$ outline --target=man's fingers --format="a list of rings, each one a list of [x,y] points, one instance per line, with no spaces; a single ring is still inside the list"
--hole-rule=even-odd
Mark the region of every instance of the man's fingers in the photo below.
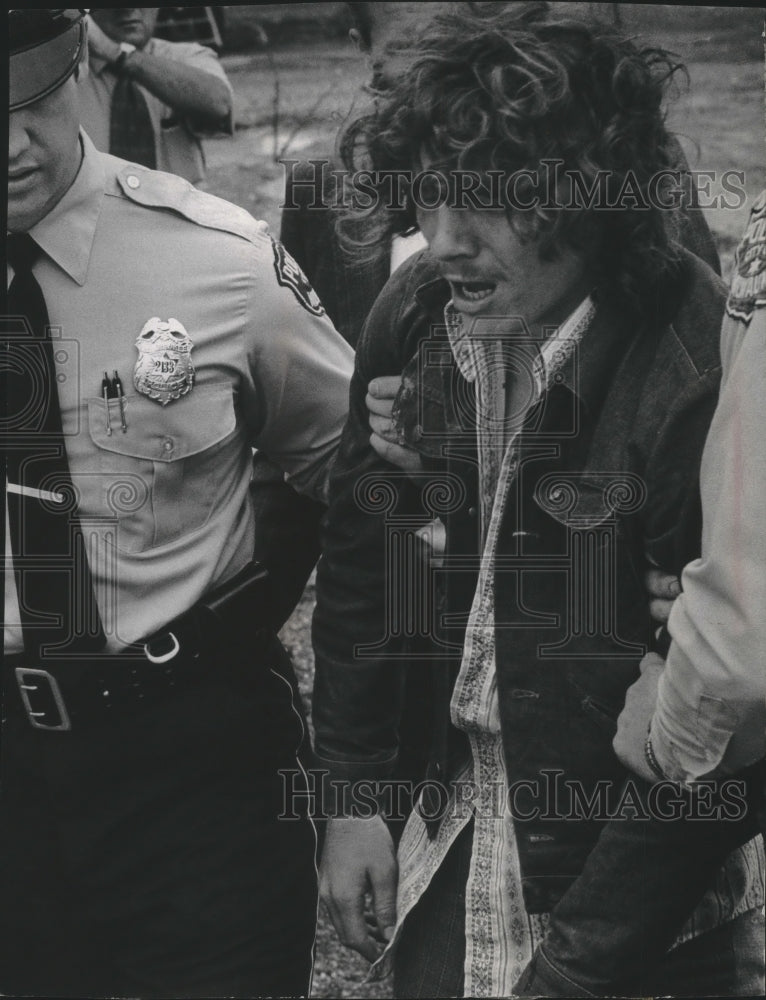
[[[419,472],[422,468],[420,455],[416,451],[388,441],[380,435],[373,432],[370,438],[370,444],[380,457],[407,472]]]
[[[646,588],[649,593],[650,598],[664,599],[671,602],[681,593],[680,582],[677,576],[665,572],[656,568],[652,568],[646,572],[644,580]]]
[[[370,877],[373,900],[373,909],[380,933],[386,941],[390,941],[396,922],[396,911],[397,865],[392,855],[389,864],[380,869],[370,871]]]
[[[667,623],[674,602],[671,600],[656,598],[650,601],[649,606],[649,611],[652,619],[656,622],[662,624]]]
[[[391,422],[390,418],[373,414],[369,415],[369,423],[371,430],[379,436],[393,443],[399,443],[394,429]]]
[[[364,912],[364,897],[359,894],[338,899],[339,921],[335,925],[339,938],[344,945],[356,951],[365,957],[371,964],[379,957],[379,949],[368,928]]]
[[[320,896],[341,942],[345,946],[358,952],[372,963],[378,958],[378,950],[367,923],[368,918],[364,913],[364,896],[360,893],[351,893],[345,896],[334,895],[331,887],[326,883],[320,883]]]
[[[341,942],[360,953],[372,963],[379,956],[379,946],[368,928],[365,915],[365,903],[368,891],[377,885],[379,895],[392,883],[395,895],[397,869],[393,845],[390,834],[380,816],[367,820],[349,818],[330,820],[327,828],[320,874],[320,894],[327,907]]]
[[[387,399],[392,401],[398,393],[401,387],[402,381],[401,375],[393,376],[380,376],[370,381],[368,385],[368,394],[380,400]]]
[[[377,921],[374,914],[365,912],[365,918],[368,934],[378,943],[382,945],[387,944],[386,940],[383,936],[378,927]]]
[[[365,399],[365,402],[369,413],[379,415],[385,417],[390,418],[393,408],[393,398],[377,398],[368,393]]]

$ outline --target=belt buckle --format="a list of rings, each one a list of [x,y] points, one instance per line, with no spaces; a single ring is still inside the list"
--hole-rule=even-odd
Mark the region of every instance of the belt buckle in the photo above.
[[[58,682],[48,671],[40,668],[16,667],[15,674],[23,704],[30,723],[35,728],[50,731],[71,731],[71,723]],[[52,700],[60,720],[55,724],[44,721],[50,715],[50,709],[35,710],[31,692],[45,691]],[[29,683],[33,679],[38,683]]]

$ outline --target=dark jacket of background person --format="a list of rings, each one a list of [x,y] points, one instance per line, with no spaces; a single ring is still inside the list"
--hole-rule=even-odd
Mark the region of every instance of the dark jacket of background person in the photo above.
[[[700,455],[716,400],[719,377],[718,332],[725,299],[723,285],[704,263],[683,252],[682,278],[657,304],[660,320],[644,330],[632,329],[632,317],[601,307],[579,350],[578,392],[572,392],[574,373],[570,370],[528,419],[520,473],[501,527],[497,560],[518,558],[525,572],[519,589],[519,573],[496,572],[497,644],[498,693],[509,783],[540,780],[541,769],[560,769],[590,796],[599,780],[619,790],[627,776],[611,748],[617,715],[653,632],[641,580],[649,556],[662,568],[676,568],[680,514],[696,488]],[[370,377],[400,373],[407,359],[414,359],[405,381],[400,424],[413,447],[437,457],[446,441],[461,460],[433,458],[430,482],[444,483],[439,512],[447,525],[446,590],[451,627],[441,633],[459,654],[479,564],[475,429],[469,407],[458,413],[453,401],[471,399],[470,388],[456,371],[444,330],[443,309],[450,292],[424,254],[400,268],[376,303],[358,348],[349,415],[333,475],[331,505],[318,576],[318,602],[314,622],[316,669],[314,715],[318,761],[335,779],[385,779],[396,761],[401,692],[395,634],[377,656],[355,658],[356,647],[373,644],[387,632],[381,611],[396,583],[386,576],[385,514],[433,518],[433,506],[424,514],[417,488],[375,455],[370,446],[364,397]],[[579,874],[604,822],[540,817],[516,824],[527,911],[547,913]],[[572,534],[567,519],[583,516],[607,532],[613,511],[615,517],[613,636],[566,633],[570,621],[565,577],[550,564],[569,564]],[[450,769],[447,757],[458,735],[453,729],[448,746],[445,719],[435,725],[430,776],[443,780]],[[630,492],[605,495],[604,485],[627,474],[640,478],[647,492],[643,502]],[[557,659],[540,659],[539,648],[567,640]],[[419,349],[438,360],[416,379]],[[455,674],[442,666],[440,673],[448,700]],[[535,803],[518,796],[517,809],[531,811]],[[567,813],[570,803],[562,791],[557,811]],[[552,483],[563,483],[560,507]]]
[[[351,346],[355,347],[370,309],[390,275],[390,254],[387,247],[376,247],[374,253],[362,260],[355,256],[353,249],[343,247],[335,227],[340,213],[337,207],[342,195],[342,183],[333,172],[334,163],[318,160],[313,163],[302,162],[288,169],[284,206],[281,218],[280,240],[302,268],[320,298],[336,328]],[[324,167],[314,165],[325,163]]]

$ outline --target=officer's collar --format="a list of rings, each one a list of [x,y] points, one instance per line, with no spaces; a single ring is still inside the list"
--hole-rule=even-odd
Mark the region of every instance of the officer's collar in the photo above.
[[[78,284],[82,286],[85,282],[96,228],[104,195],[105,174],[102,162],[90,139],[82,130],[80,136],[83,154],[79,170],[72,185],[50,213],[31,229],[30,233],[44,252]]]

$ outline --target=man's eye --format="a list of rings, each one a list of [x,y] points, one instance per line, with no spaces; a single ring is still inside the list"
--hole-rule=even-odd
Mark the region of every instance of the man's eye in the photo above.
[[[435,173],[423,173],[415,177],[412,190],[414,201],[419,209],[435,209],[447,201],[449,190],[446,178]]]

